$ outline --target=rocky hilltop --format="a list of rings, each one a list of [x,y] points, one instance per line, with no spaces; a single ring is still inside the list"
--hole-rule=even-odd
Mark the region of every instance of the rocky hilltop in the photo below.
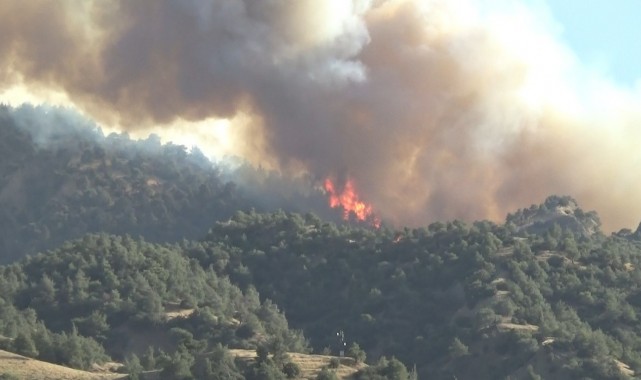
[[[516,228],[518,232],[525,232],[531,234],[535,234],[547,231],[556,224],[565,230],[569,230],[578,235],[585,236],[590,236],[600,231],[601,222],[599,217],[595,211],[584,212],[579,206],[576,200],[569,196],[549,196],[542,205],[533,205],[529,208],[524,209],[520,209],[516,212],[507,216],[506,221],[506,225],[511,225]]]

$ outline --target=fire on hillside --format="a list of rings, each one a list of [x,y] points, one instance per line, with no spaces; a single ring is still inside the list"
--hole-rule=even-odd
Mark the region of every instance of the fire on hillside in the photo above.
[[[371,223],[374,227],[379,228],[381,223],[379,218],[375,216],[371,205],[361,200],[355,188],[354,182],[350,179],[346,181],[342,189],[339,191],[334,181],[327,177],[324,182],[324,188],[329,197],[329,205],[333,208],[341,208],[343,212],[343,217],[345,220],[349,220],[352,214],[356,219],[356,220]]]

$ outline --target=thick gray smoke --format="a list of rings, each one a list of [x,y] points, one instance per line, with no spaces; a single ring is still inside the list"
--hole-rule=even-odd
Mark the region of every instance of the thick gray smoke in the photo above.
[[[556,39],[544,14],[513,1],[500,1],[501,8],[492,8],[485,1],[357,0],[242,0],[32,1],[8,0],[0,4],[0,87],[22,86],[36,92],[46,90],[64,94],[70,102],[105,125],[133,130],[157,126],[182,125],[214,118],[229,118],[237,152],[256,163],[266,163],[287,173],[308,172],[320,182],[325,178],[352,179],[359,193],[384,219],[405,224],[421,224],[440,219],[502,219],[507,211],[537,203],[552,193],[573,195],[586,208],[598,210],[607,229],[635,226],[641,217],[641,156],[638,152],[641,96],[635,91],[620,89],[582,67]]]

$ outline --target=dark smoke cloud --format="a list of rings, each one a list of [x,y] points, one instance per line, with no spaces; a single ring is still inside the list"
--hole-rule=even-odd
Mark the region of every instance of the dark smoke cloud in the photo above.
[[[386,219],[403,224],[421,224],[440,219],[502,219],[506,212],[538,202],[553,193],[574,195],[584,207],[598,209],[607,228],[636,225],[641,215],[641,182],[636,172],[641,159],[636,148],[641,137],[634,127],[640,120],[638,92],[619,89],[585,69],[557,42],[543,11],[503,0],[495,10],[482,1],[358,0],[247,0],[29,1],[7,0],[1,4],[0,85],[5,88],[16,85],[62,92],[78,107],[104,124],[130,129],[217,118],[243,119],[233,127],[239,153],[256,162],[267,162],[287,173],[309,172],[313,178],[352,178],[361,194]]]

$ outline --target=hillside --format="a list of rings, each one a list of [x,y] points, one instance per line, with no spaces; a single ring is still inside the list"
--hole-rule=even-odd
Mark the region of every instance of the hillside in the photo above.
[[[332,225],[313,215],[238,213],[230,220],[216,224],[204,240],[162,246],[126,237],[94,235],[66,243],[59,249],[1,268],[0,284],[7,307],[0,314],[0,333],[23,341],[12,348],[77,366],[89,366],[95,361],[149,356],[147,345],[152,345],[164,369],[180,362],[198,372],[200,359],[217,360],[246,377],[258,369],[235,368],[220,344],[252,351],[262,347],[271,352],[335,349],[335,331],[344,330],[350,347],[357,343],[375,363],[380,356],[395,356],[431,378],[488,379],[535,372],[551,379],[583,378],[593,373],[604,379],[618,379],[641,370],[641,333],[636,324],[641,305],[641,243],[629,237],[607,237],[598,232],[588,236],[554,225],[544,234],[521,236],[521,231],[487,222],[434,224],[424,228],[400,231]],[[41,342],[60,340],[57,351]],[[76,345],[87,347],[77,353],[64,351]],[[201,353],[219,349],[220,355],[201,357]],[[270,363],[269,369],[286,363]]]
[[[145,141],[133,141],[126,135],[112,134],[106,137],[97,126],[77,115],[63,109],[33,108],[25,106],[18,109],[0,108],[0,239],[0,262],[6,262],[40,251],[54,248],[66,240],[79,237],[89,232],[106,232],[142,236],[151,241],[162,242],[202,236],[214,221],[227,219],[236,210],[250,207],[233,184],[222,180],[219,171],[198,151],[188,152],[185,147],[173,145],[161,145],[158,137],[151,136]]]
[[[103,136],[93,125],[67,124],[74,119],[59,109],[48,114],[27,107],[18,110],[0,109],[0,261],[0,329],[0,349],[52,363],[87,370],[115,360],[134,378],[144,372],[155,373],[162,379],[283,379],[298,368],[311,379],[330,356],[305,356],[313,352],[337,355],[340,349],[369,364],[354,372],[353,379],[552,379],[628,379],[641,375],[641,228],[604,235],[596,211],[584,211],[570,196],[554,196],[508,215],[505,223],[445,221],[415,228],[374,227],[347,223],[336,224],[313,213],[265,212],[251,208],[244,192],[202,157],[181,147],[160,144],[155,140],[133,141],[122,135]],[[243,168],[244,175],[252,177],[256,172]],[[355,370],[350,365],[338,367],[342,371]],[[319,377],[332,377],[326,370]]]
[[[312,190],[308,179],[286,179],[276,173],[237,164],[230,166],[213,164],[196,148],[161,143],[159,136],[151,135],[145,140],[132,140],[125,134],[104,134],[96,124],[69,110],[56,108],[23,106],[16,109],[0,106],[0,258],[0,263],[7,263],[24,256],[57,247],[66,240],[78,238],[87,233],[101,232],[144,237],[147,241],[166,242],[201,238],[215,221],[225,221],[237,210],[311,209],[339,221],[338,212],[328,209],[323,194]]]
[[[4,375],[14,379],[27,380],[107,380],[124,379],[128,376],[120,374],[104,374],[87,372],[73,369],[37,360],[0,350],[0,378]]]
[[[22,380],[105,380],[126,379],[128,375],[89,372],[74,369],[37,360],[0,350],[0,375],[10,375]],[[322,355],[312,355],[296,353],[289,353],[289,358],[301,368],[301,374],[295,378],[311,380],[317,377],[322,368],[330,367],[331,358],[337,358],[340,362],[338,368],[331,370],[341,379],[349,379],[360,369],[365,368],[364,364],[357,363],[351,358],[340,358]],[[256,352],[251,350],[234,349],[229,351],[232,356],[250,364],[256,360]]]
[[[339,360],[339,366],[331,371],[337,374],[339,379],[345,380],[349,379],[361,369],[367,367],[364,364],[355,362],[354,358],[345,357],[341,358],[333,356],[304,354],[298,353],[289,353],[289,358],[300,367],[302,373],[296,378],[301,379],[312,380],[316,378],[323,368],[328,368],[332,359]],[[242,360],[250,362],[254,362],[257,357],[256,352],[251,350],[233,349],[229,351],[231,355]]]
[[[439,378],[500,378],[525,371],[553,373],[546,378],[582,378],[590,373],[599,374],[598,378],[619,378],[618,360],[639,371],[637,314],[641,256],[641,245],[636,241],[615,236],[607,237],[596,231],[589,236],[553,223],[544,233],[523,234],[517,229],[481,221],[470,225],[461,222],[435,223],[426,228],[377,231],[333,226],[312,217],[278,213],[240,215],[225,223],[217,223],[205,241],[186,248],[188,254],[199,259],[202,265],[213,265],[225,252],[226,266],[220,270],[239,284],[251,284],[285,310],[290,323],[304,331],[314,347],[330,345],[332,332],[341,327],[371,355],[395,355],[410,364],[415,363],[423,375]]]

